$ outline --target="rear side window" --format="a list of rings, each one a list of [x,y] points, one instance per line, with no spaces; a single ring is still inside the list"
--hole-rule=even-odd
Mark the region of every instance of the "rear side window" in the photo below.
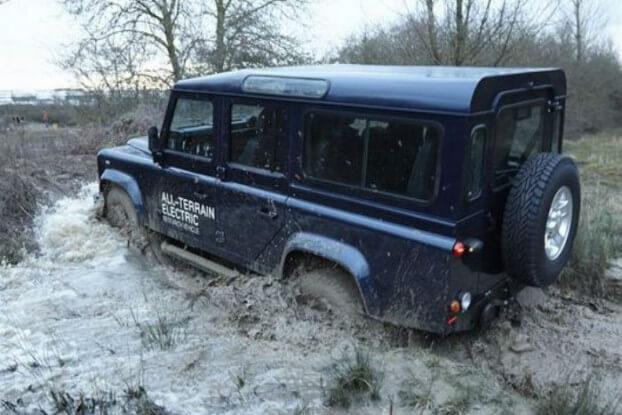
[[[318,179],[421,200],[429,200],[433,197],[436,181],[440,132],[438,128],[416,123],[323,113],[309,113],[306,117],[305,128],[304,171],[307,176]]]
[[[496,185],[505,184],[517,172],[520,167],[529,157],[542,149],[543,145],[544,123],[544,103],[511,107],[502,109],[497,117],[495,164]]]
[[[213,158],[214,141],[213,128],[213,104],[209,100],[203,99],[182,97],[177,99],[169,131],[169,138],[166,143],[167,149],[205,157],[209,159]]]
[[[471,200],[475,199],[481,194],[483,177],[485,148],[486,144],[486,129],[483,127],[478,127],[472,132],[470,145],[467,184],[467,198]]]
[[[231,106],[231,122],[230,161],[247,166],[271,171],[282,172],[284,168],[283,145],[286,139],[287,117],[287,112],[282,109],[272,108],[259,105],[240,105],[236,104]]]

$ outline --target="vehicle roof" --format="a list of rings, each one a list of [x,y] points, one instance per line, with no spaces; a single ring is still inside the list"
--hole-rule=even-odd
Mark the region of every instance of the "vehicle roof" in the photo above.
[[[490,110],[499,92],[546,85],[551,86],[556,96],[564,96],[566,92],[566,80],[563,70],[552,68],[451,67],[445,66],[393,66],[332,64],[328,65],[300,66],[241,70],[185,80],[176,83],[174,90],[181,91],[207,91],[215,93],[238,94],[250,95],[242,92],[242,83],[249,75],[319,79],[328,81],[330,86],[326,96],[316,101],[359,106],[367,106],[414,110],[460,113],[472,113]]]

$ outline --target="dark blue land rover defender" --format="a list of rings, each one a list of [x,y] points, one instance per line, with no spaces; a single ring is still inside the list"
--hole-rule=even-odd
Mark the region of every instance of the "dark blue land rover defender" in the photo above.
[[[132,139],[126,145],[99,152],[98,167],[105,212],[115,226],[126,222],[136,231],[162,235],[161,251],[188,261],[204,269],[225,272],[233,267],[261,274],[275,274],[296,283],[310,294],[345,307],[358,307],[369,316],[392,323],[445,334],[487,325],[507,299],[523,287],[552,285],[568,259],[577,227],[580,204],[580,187],[577,167],[571,159],[561,155],[566,82],[561,69],[422,67],[329,65],[239,71],[181,81],[174,86],[160,133],[153,126],[147,138]]]

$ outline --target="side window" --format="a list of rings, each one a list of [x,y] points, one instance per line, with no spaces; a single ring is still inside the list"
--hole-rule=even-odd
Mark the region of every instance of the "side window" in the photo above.
[[[362,185],[362,163],[364,147],[364,134],[366,121],[362,119],[329,114],[315,114],[311,113],[306,116],[305,156],[304,169],[307,175],[316,178],[351,185]]]
[[[306,175],[318,179],[365,188],[374,191],[405,196],[420,200],[428,200],[432,198],[435,189],[440,132],[437,128],[410,122],[353,117],[335,114],[310,113],[306,116],[305,135],[304,170]]]
[[[210,160],[213,159],[214,144],[213,125],[213,104],[209,100],[194,98],[189,98],[181,97],[176,100],[175,108],[169,130],[169,137],[166,144],[167,149],[205,157]]]
[[[486,136],[487,136],[485,127],[478,127],[471,133],[471,139],[469,156],[467,178],[467,198],[471,200],[475,199],[481,194],[482,186],[486,140]]]
[[[256,168],[279,172],[283,171],[285,163],[282,147],[286,140],[287,114],[285,110],[256,105],[244,105],[234,104],[231,108],[231,136],[229,161]]]
[[[501,185],[507,183],[515,174],[523,163],[533,154],[537,153],[543,147],[544,129],[544,103],[506,108],[500,111],[497,119],[495,161],[495,185]]]

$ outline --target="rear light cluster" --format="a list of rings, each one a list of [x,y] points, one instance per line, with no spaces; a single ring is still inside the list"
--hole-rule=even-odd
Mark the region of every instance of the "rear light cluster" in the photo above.
[[[453,245],[452,252],[455,257],[462,257],[466,252],[466,247],[464,243],[459,241],[458,241]]]
[[[456,241],[452,248],[452,252],[453,256],[457,257],[461,257],[466,254],[475,254],[483,249],[483,242],[479,240],[473,238],[469,238],[463,242],[461,241]]]
[[[458,299],[454,300],[450,303],[449,308],[450,315],[446,319],[446,324],[451,325],[457,322],[459,318],[458,314],[462,312],[463,313],[467,311],[470,308],[472,300],[472,296],[470,292],[464,292],[459,295]]]
[[[446,320],[446,324],[451,325],[455,324],[459,318],[459,314],[465,312],[470,308],[472,301],[472,296],[470,292],[463,292],[458,297],[449,304],[449,312]],[[477,239],[469,238],[463,242],[458,240],[454,244],[452,248],[452,255],[458,258],[462,257],[466,254],[474,254],[482,250],[483,246],[483,242]]]

